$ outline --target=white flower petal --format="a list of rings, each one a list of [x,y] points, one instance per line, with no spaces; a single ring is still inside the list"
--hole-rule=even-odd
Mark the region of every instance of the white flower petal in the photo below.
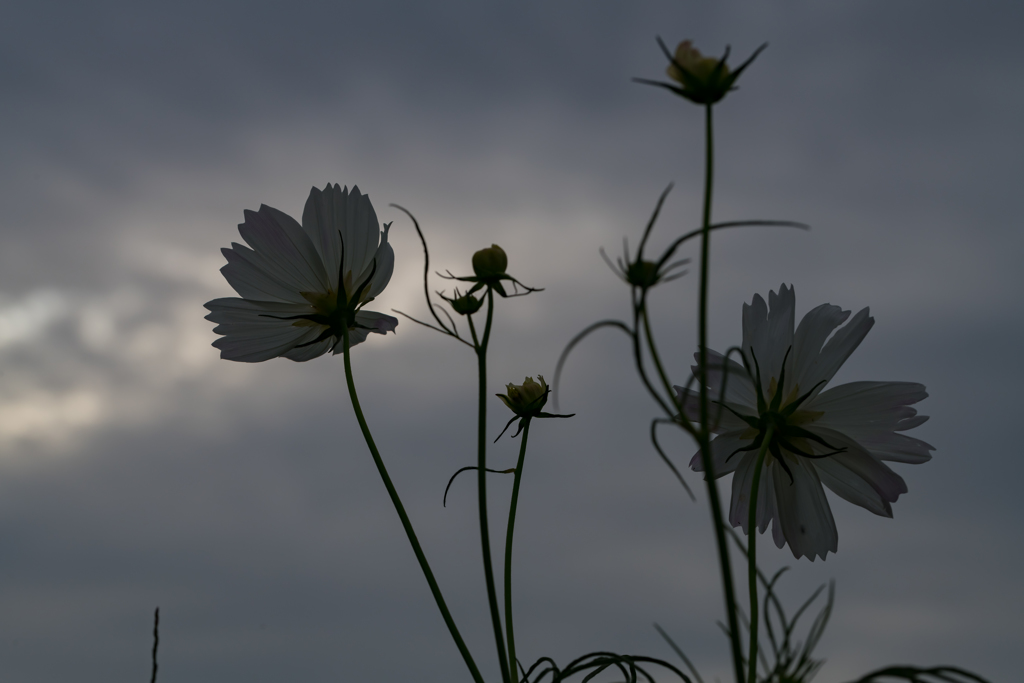
[[[369,311],[358,311],[355,316],[356,327],[350,328],[349,333],[350,348],[366,340],[370,333],[386,334],[388,332],[394,332],[399,321],[395,318],[381,313]],[[344,353],[344,339],[338,338],[332,349],[332,353],[336,355]]]
[[[330,350],[334,343],[334,337],[330,338],[306,345],[297,346],[281,354],[283,357],[296,362],[304,362],[320,356]]]
[[[740,464],[742,458],[746,457],[746,453],[737,451],[750,445],[751,439],[740,439],[740,431],[724,433],[714,438],[711,442],[712,464],[716,479],[735,470]],[[689,463],[691,469],[698,472],[703,472],[702,451],[698,450]]]
[[[257,302],[234,298],[223,298],[208,302],[205,306],[212,312],[205,317],[218,324],[213,331],[224,336],[214,341],[213,346],[221,350],[221,358],[244,362],[260,362],[283,354],[286,350],[316,338],[324,328],[320,326],[295,325],[293,321],[286,318],[308,312],[310,306],[283,303]]]
[[[906,431],[917,427],[928,421],[931,417],[924,415],[908,415],[900,420],[894,431]]]
[[[393,275],[395,255],[392,246],[387,241],[390,224],[386,224],[381,235],[381,243],[374,258],[375,268],[373,278],[369,290],[369,299],[376,298],[385,288]]]
[[[221,350],[222,359],[244,362],[261,362],[278,356],[297,345],[316,337],[316,329],[291,326],[265,330],[259,334],[242,335],[238,334],[230,334],[219,338],[213,342],[213,346]]]
[[[828,389],[806,403],[805,409],[824,412],[827,418],[838,423],[845,421],[855,424],[880,421],[888,422],[892,416],[905,414],[897,409],[919,402],[928,396],[924,386],[918,383],[902,382],[870,382],[863,381],[844,384]],[[911,409],[911,414],[916,414],[916,410]]]
[[[226,280],[241,297],[253,300],[266,301],[281,301],[295,303],[304,303],[305,301],[299,292],[299,284],[271,262],[249,248],[233,242],[231,249],[221,249],[228,263],[220,269]]]
[[[784,478],[788,483],[788,475],[783,471],[773,476],[773,486],[771,495],[773,506],[773,513],[772,536],[776,547],[780,549],[784,547],[786,543],[785,535],[780,521],[778,500],[775,492],[779,487],[777,482],[780,478]]]
[[[298,292],[328,292],[329,279],[321,259],[309,237],[294,219],[271,207],[263,205],[258,212],[244,211],[246,221],[238,226],[241,235],[254,251],[273,263],[289,277],[289,283],[296,287]]]
[[[816,471],[806,458],[785,456],[793,477],[792,481],[783,473],[773,477],[778,511],[775,523],[781,525],[783,535],[795,557],[807,556],[811,561],[820,556],[823,560],[829,551],[836,552],[838,545],[838,535],[833,517]]]
[[[875,457],[881,460],[907,463],[912,464],[919,464],[929,461],[932,457],[930,451],[935,450],[933,446],[923,441],[900,434],[891,433],[887,434],[870,433],[861,435],[857,430],[850,429],[846,431]]]
[[[370,311],[362,310],[355,313],[355,322],[360,326],[367,328],[371,331],[380,334],[385,334],[388,332],[395,332],[399,321],[394,317],[382,313]]]
[[[354,186],[348,196],[340,226],[344,247],[344,262],[342,270],[347,274],[351,273],[353,291],[346,291],[351,298],[355,289],[363,282],[356,279],[370,269],[377,250],[380,230],[376,215],[368,196],[360,193],[357,186]]]
[[[710,395],[713,400],[717,400],[721,394],[723,377],[725,381],[725,400],[730,403],[736,403],[754,409],[757,405],[757,397],[753,382],[749,375],[741,364],[731,359],[726,361],[724,356],[715,350],[707,349],[708,368],[707,375],[708,386],[711,391]],[[699,365],[693,365],[691,370],[695,378],[699,378]],[[699,364],[699,354],[694,354],[694,359]]]
[[[263,324],[279,324],[292,325],[293,320],[284,320],[290,317],[308,315],[314,310],[310,305],[281,302],[266,302],[231,297],[212,300],[204,305],[211,313],[205,318],[218,323],[241,322],[251,322]]]
[[[840,307],[829,304],[822,304],[806,314],[801,321],[794,335],[792,378],[802,394],[810,391],[821,378],[822,372],[818,369],[820,352],[825,342],[835,329],[849,318],[850,311],[843,311]]]
[[[792,344],[795,309],[795,296],[793,288],[782,285],[778,293],[769,291],[769,305],[758,295],[754,296],[750,305],[743,305],[743,349],[754,371],[760,370],[762,389],[767,397],[772,377],[778,379],[781,373],[783,360]]]
[[[741,415],[756,415],[755,409],[740,405],[727,402],[723,405],[712,402],[709,406],[712,433],[717,433],[746,430],[748,424],[725,407],[727,406]],[[700,421],[700,398],[698,394],[692,393],[684,394],[684,388],[677,386],[673,386],[683,408],[684,415],[692,421]]]
[[[755,366],[753,357],[757,357],[757,366],[762,369],[762,391],[766,391],[770,381],[770,376],[765,376],[765,363],[768,357],[768,350],[770,346],[768,338],[768,306],[764,300],[759,294],[755,294],[750,304],[744,304],[742,310],[742,329],[743,337],[742,348],[750,363],[752,372]]]
[[[365,341],[372,330],[366,329],[355,328],[349,330],[349,338],[350,348],[355,346]],[[334,355],[338,355],[344,352],[344,339],[337,339],[331,350]]]
[[[831,429],[844,433],[865,448],[876,458],[917,464],[930,460],[932,447],[923,441],[895,433],[913,428],[928,420],[927,416],[920,416],[909,405],[924,399],[928,395],[923,385],[905,382],[854,382],[829,389],[807,403],[807,409],[825,413],[813,426]]]
[[[757,458],[757,453],[753,451],[745,454],[734,474],[732,482],[732,492],[729,519],[733,527],[739,527],[749,536],[749,494],[752,488]],[[763,533],[773,518],[775,503],[774,498],[772,468],[767,462],[762,468],[758,489],[756,527]]]
[[[773,291],[769,291],[768,338],[768,346],[765,359],[758,356],[763,381],[766,375],[770,384],[770,378],[782,378],[783,360],[791,367],[793,360],[791,348],[793,344],[795,313],[795,295],[793,287],[786,287],[783,283],[777,294]],[[792,372],[787,369],[787,387],[778,387],[785,397],[788,393],[788,386],[792,386],[791,378]]]
[[[838,329],[822,349],[814,368],[805,381],[811,384],[804,390],[806,391],[819,382],[831,380],[837,371],[863,340],[874,324],[874,319],[870,317],[868,308],[864,308],[852,317],[849,323]]]
[[[759,492],[758,499],[757,526],[759,532],[764,533],[772,520],[776,519],[777,507],[775,497],[774,477],[780,475],[781,469],[775,463],[763,468],[762,477],[762,485]],[[775,526],[779,526],[776,522]]]
[[[846,434],[814,425],[808,429],[823,438],[829,445],[841,449],[846,448],[845,452],[812,460],[813,465],[821,469],[824,465],[834,474],[839,474],[839,468],[826,465],[831,462],[866,481],[887,503],[895,502],[899,496],[908,490],[904,480],[887,466],[871,455],[864,446]],[[828,448],[814,443],[815,454],[830,452]],[[891,516],[891,510],[887,510],[886,516]]]
[[[339,285],[339,277],[341,270],[341,222],[345,214],[348,194],[336,185],[328,184],[323,191],[313,187],[304,207],[302,218],[302,227],[314,245],[324,265],[328,278],[329,289],[337,292]]]
[[[862,507],[879,516],[892,517],[891,506],[868,481],[845,466],[841,459],[825,458],[815,464],[819,476],[823,484],[846,501]]]

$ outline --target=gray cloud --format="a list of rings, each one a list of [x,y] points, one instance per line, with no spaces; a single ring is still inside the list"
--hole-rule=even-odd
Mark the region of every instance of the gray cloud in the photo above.
[[[494,391],[526,374],[550,374],[563,344],[590,321],[626,313],[627,293],[596,256],[599,245],[616,255],[626,234],[634,245],[661,189],[676,180],[652,244],[658,249],[698,219],[701,163],[700,111],[630,78],[660,78],[664,63],[653,38],[693,38],[710,53],[730,42],[737,57],[771,43],[718,113],[718,216],[787,218],[810,222],[812,230],[723,233],[714,244],[712,344],[722,348],[738,340],[741,303],[786,281],[796,285],[799,314],[826,300],[854,310],[869,305],[879,323],[836,380],[905,379],[929,385],[921,436],[939,447],[931,464],[899,468],[911,488],[886,521],[836,501],[841,550],[825,564],[797,563],[784,589],[794,602],[833,576],[839,581],[837,612],[820,652],[831,660],[822,677],[841,680],[889,662],[958,663],[1000,681],[1014,671],[1022,603],[1015,416],[1018,399],[1022,238],[1014,198],[1021,179],[1020,9],[905,3],[698,6],[674,3],[528,3],[504,8],[467,2],[273,5],[180,3],[162,8],[115,3],[15,5],[0,11],[0,206],[0,548],[2,552],[0,655],[5,676],[18,681],[104,680],[146,675],[152,607],[163,607],[162,680],[453,680],[464,675],[355,429],[338,359],[245,366],[218,361],[202,302],[231,292],[216,271],[244,210],[266,203],[297,216],[311,184],[359,183],[392,230],[400,266],[380,305],[422,316],[420,245],[393,201],[413,210],[429,235],[435,266],[465,272],[473,251],[494,241],[508,249],[516,276],[546,292],[500,305],[490,375]],[[645,441],[653,406],[642,398],[622,339],[606,334],[583,344],[567,365],[560,401],[578,417],[536,425],[528,462],[516,542],[517,614],[523,658],[549,654],[563,661],[597,647],[672,657],[649,623],[663,624],[709,674],[726,676],[724,643],[713,624],[721,612],[704,502],[689,503]],[[469,478],[456,483],[446,510],[438,504],[450,473],[472,460],[472,355],[403,319],[397,334],[356,349],[356,373],[369,419],[470,645],[493,673]],[[695,277],[654,293],[658,335],[673,377],[685,377],[694,347]],[[494,462],[510,467],[517,443],[504,440],[491,450]],[[665,435],[680,466],[694,450],[687,441]],[[493,477],[494,516],[498,519],[509,481]],[[790,556],[762,541],[767,566],[786,564]],[[507,418],[495,399],[489,427],[495,435]]]

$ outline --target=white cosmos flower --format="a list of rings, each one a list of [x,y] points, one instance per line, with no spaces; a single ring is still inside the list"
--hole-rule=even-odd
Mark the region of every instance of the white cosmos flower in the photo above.
[[[908,490],[903,479],[882,461],[917,464],[929,461],[933,447],[922,441],[900,434],[928,420],[909,406],[927,397],[924,385],[904,382],[854,382],[822,390],[875,324],[866,307],[841,328],[851,313],[826,303],[807,313],[794,332],[794,289],[784,286],[769,295],[770,308],[759,294],[743,307],[743,351],[751,368],[749,373],[742,365],[708,349],[708,380],[712,427],[711,452],[715,478],[734,472],[729,521],[749,534],[749,501],[757,454],[769,422],[777,428],[762,470],[757,499],[757,527],[762,534],[772,521],[774,543],[780,548],[788,542],[795,557],[815,558],[837,550],[838,535],[822,483],[840,497],[879,515],[892,517],[891,503]],[[699,398],[677,386],[690,419],[699,418]],[[700,451],[690,462],[691,469],[703,471]],[[718,404],[725,376],[724,402]]]
[[[241,298],[218,298],[204,305],[212,312],[205,318],[218,324],[213,331],[223,336],[213,343],[224,359],[246,362],[259,362],[280,356],[296,361],[306,361],[330,351],[342,353],[344,328],[349,330],[350,346],[364,341],[370,332],[385,334],[396,329],[397,318],[361,309],[383,291],[393,274],[394,253],[387,239],[390,223],[381,228],[369,199],[355,187],[350,191],[329,183],[323,191],[313,188],[303,210],[302,225],[281,211],[262,204],[258,212],[245,211],[245,222],[239,225],[239,232],[249,247],[235,243],[222,251],[229,262],[220,270]]]

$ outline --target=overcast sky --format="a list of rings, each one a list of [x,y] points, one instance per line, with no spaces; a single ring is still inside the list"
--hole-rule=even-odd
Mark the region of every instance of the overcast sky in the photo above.
[[[931,397],[917,407],[932,420],[911,434],[937,446],[931,463],[894,466],[910,487],[886,520],[832,497],[840,552],[814,564],[761,542],[765,567],[794,566],[783,591],[794,602],[831,578],[837,581],[837,611],[817,653],[829,660],[818,680],[841,682],[888,663],[958,664],[1002,682],[1018,674],[1024,609],[1020,433],[1024,273],[1020,202],[1024,141],[1024,11],[1012,3],[892,2],[373,2],[185,2],[7,2],[0,14],[0,679],[23,682],[148,680],[153,608],[162,608],[160,681],[468,681],[351,416],[340,358],[241,364],[219,360],[203,302],[233,293],[218,271],[245,211],[267,204],[298,217],[311,186],[358,185],[392,227],[397,270],[377,309],[423,315],[420,246],[397,202],[418,216],[438,268],[466,273],[472,252],[496,241],[508,251],[510,273],[545,292],[498,304],[491,368],[492,393],[531,374],[550,377],[564,343],[593,320],[628,315],[628,292],[599,259],[598,247],[618,254],[623,235],[636,242],[661,190],[675,182],[653,240],[656,247],[698,224],[702,163],[701,110],[631,77],[662,78],[665,63],[654,36],[744,58],[766,40],[770,45],[717,110],[717,219],[772,218],[806,221],[813,231],[736,231],[713,245],[711,341],[719,349],[739,342],[741,304],[786,282],[796,288],[797,316],[826,301],[855,311],[869,305],[877,324],[835,380],[902,380],[926,383]],[[657,414],[633,373],[625,341],[609,332],[582,344],[564,371],[559,407],[578,417],[534,424],[524,477],[516,539],[517,640],[523,661],[551,655],[561,663],[598,648],[674,659],[651,625],[656,620],[685,648],[708,678],[729,676],[719,588],[705,500],[690,503],[646,441],[649,420]],[[444,509],[440,499],[451,472],[474,461],[475,367],[471,352],[403,319],[396,334],[371,339],[352,354],[365,411],[461,630],[490,681],[497,678],[479,563],[474,483],[458,480]],[[696,276],[660,288],[653,296],[658,338],[673,377],[683,382],[695,348]],[[493,467],[512,467],[519,443],[505,438],[490,450]],[[492,520],[502,520],[511,481],[493,477]],[[664,437],[677,465],[688,463],[695,446],[680,436]],[[495,436],[509,416],[495,398],[488,417]]]

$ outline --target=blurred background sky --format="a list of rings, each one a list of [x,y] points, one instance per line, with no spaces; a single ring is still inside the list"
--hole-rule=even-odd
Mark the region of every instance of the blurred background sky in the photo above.
[[[838,554],[812,564],[761,542],[766,567],[793,565],[782,591],[794,603],[831,578],[837,581],[837,609],[817,654],[829,659],[819,681],[841,681],[889,663],[960,664],[997,681],[1013,681],[1024,645],[1020,419],[1024,239],[1019,219],[1024,110],[1024,10],[1012,3],[523,1],[519,2],[6,2],[0,14],[0,679],[21,682],[148,680],[153,608],[162,608],[160,681],[468,681],[354,423],[339,357],[246,365],[219,360],[203,302],[233,293],[218,272],[244,210],[267,204],[299,217],[311,185],[358,184],[392,228],[396,274],[375,309],[423,316],[421,248],[398,202],[421,220],[437,268],[467,273],[472,252],[496,241],[507,250],[512,274],[545,292],[499,303],[491,366],[492,392],[529,374],[551,376],[561,347],[587,323],[628,314],[628,291],[599,260],[598,247],[619,254],[623,235],[636,242],[661,190],[675,182],[652,242],[661,247],[700,220],[701,109],[630,78],[662,78],[665,61],[654,41],[691,39],[712,55],[731,43],[736,60],[770,43],[718,111],[717,219],[788,218],[810,223],[813,231],[734,231],[713,242],[711,340],[718,349],[739,342],[741,304],[786,282],[796,286],[798,316],[822,302],[872,310],[877,325],[835,379],[923,381],[932,396],[917,407],[933,419],[911,434],[937,446],[933,462],[894,466],[910,485],[890,521],[832,498],[840,539]],[[523,481],[516,544],[518,646],[523,661],[549,655],[562,662],[597,648],[674,658],[651,624],[657,621],[687,650],[709,680],[728,677],[719,585],[703,495],[691,503],[646,441],[655,411],[631,369],[624,337],[608,332],[583,343],[565,368],[559,406],[577,418],[535,423]],[[490,681],[496,674],[481,579],[473,481],[457,480],[444,509],[440,499],[450,474],[474,460],[475,359],[468,350],[403,319],[395,335],[372,339],[353,354],[364,409],[457,620]],[[695,346],[696,276],[655,291],[658,339],[674,378],[684,380]],[[511,478],[491,477],[492,521],[499,530]],[[491,449],[491,466],[513,467],[519,442],[504,439]],[[682,468],[695,446],[666,431],[665,444]],[[488,416],[495,436],[509,416],[495,398]]]

